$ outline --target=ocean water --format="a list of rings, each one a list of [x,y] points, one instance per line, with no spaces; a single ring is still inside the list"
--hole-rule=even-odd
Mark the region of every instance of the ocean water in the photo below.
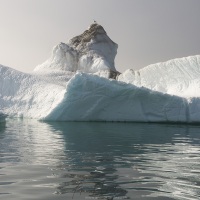
[[[200,126],[196,125],[156,124],[132,123],[81,123],[77,122],[71,123],[64,122],[50,123],[39,122],[34,120],[26,120],[8,119],[6,124],[0,124],[0,199],[5,200],[31,200],[35,199],[42,200],[87,199],[150,199],[167,200],[171,199],[190,200],[195,200],[200,199]]]

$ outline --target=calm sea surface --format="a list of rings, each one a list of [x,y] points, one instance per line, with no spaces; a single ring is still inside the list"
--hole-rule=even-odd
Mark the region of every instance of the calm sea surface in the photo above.
[[[36,199],[40,200],[89,199],[150,199],[167,200],[171,199],[190,200],[200,200],[200,126],[189,125],[122,123],[44,123],[33,120],[17,120],[10,119],[4,124],[0,124],[0,199],[5,200],[23,200]]]

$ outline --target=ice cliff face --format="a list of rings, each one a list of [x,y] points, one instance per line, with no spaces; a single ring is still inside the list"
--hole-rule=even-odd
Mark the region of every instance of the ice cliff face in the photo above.
[[[71,121],[128,121],[151,122],[185,122],[189,123],[196,122],[200,123],[200,56],[192,56],[184,58],[176,59],[161,63],[154,64],[140,70],[136,71],[130,69],[120,75],[115,68],[114,61],[117,51],[117,45],[107,35],[102,26],[94,23],[82,34],[71,39],[67,44],[61,43],[54,48],[51,58],[41,65],[37,66],[33,73],[28,74],[0,65],[0,112],[15,117],[34,118],[42,120]],[[117,76],[117,80],[109,79]]]
[[[73,72],[80,71],[88,73],[97,73],[103,76],[110,76],[117,73],[115,67],[114,61],[117,51],[118,45],[111,40],[102,26],[94,22],[85,32],[80,35],[73,38],[66,44],[65,43],[61,43],[55,47],[54,47],[51,58],[44,63],[36,67],[34,71],[38,73],[39,72],[45,73],[57,71],[68,71]]]
[[[190,101],[180,97],[164,94],[147,89],[137,87],[131,84],[127,84],[117,81],[107,79],[92,75],[78,73],[69,82],[67,86],[66,92],[62,100],[56,108],[52,109],[51,113],[44,118],[44,120],[67,121],[124,121],[147,122],[196,122],[200,115],[200,113],[195,110],[196,106],[200,106],[200,99],[194,99]]]

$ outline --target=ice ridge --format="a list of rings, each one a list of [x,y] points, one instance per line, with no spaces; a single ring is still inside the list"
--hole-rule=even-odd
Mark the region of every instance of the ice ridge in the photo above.
[[[127,70],[118,77],[118,80],[136,85],[139,87],[143,86],[155,91],[158,91],[164,93],[185,97],[187,98],[192,97],[200,97],[200,55],[195,55],[197,56],[192,56],[170,60],[166,62],[158,63],[150,65],[142,69],[135,71],[131,69]]]

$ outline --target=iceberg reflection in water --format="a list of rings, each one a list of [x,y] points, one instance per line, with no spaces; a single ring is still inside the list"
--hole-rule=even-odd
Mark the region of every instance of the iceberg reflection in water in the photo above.
[[[0,123],[5,123],[6,121],[6,119],[7,115],[6,115],[1,112],[0,113]]]
[[[32,120],[25,121],[15,120],[8,120],[6,126],[0,126],[0,162],[1,166],[0,173],[0,198],[5,199],[62,199],[128,199],[199,199],[200,193],[200,145],[199,147],[200,139],[199,126],[177,125],[169,124],[109,123],[43,123]]]

